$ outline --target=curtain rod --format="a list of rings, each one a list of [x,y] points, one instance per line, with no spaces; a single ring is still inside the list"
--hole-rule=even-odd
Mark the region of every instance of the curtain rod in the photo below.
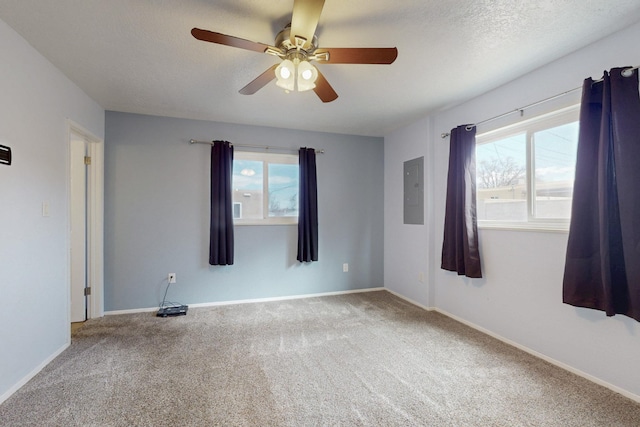
[[[514,113],[518,112],[522,115],[524,112],[524,110],[541,104],[558,98],[564,96],[568,94],[582,89],[582,86],[565,91],[561,93],[527,105],[487,119],[481,121],[471,125],[467,125],[467,130],[471,130],[473,127],[499,119]],[[622,71],[622,75],[625,77],[630,77],[634,70],[638,69],[640,66],[635,66],[633,67],[629,67]],[[441,138],[445,138],[451,135],[447,132],[441,134]],[[604,80],[603,79],[593,81],[593,84]]]
[[[271,146],[261,145],[239,144],[230,143],[232,146],[250,148],[255,148],[269,150],[271,149],[297,152],[298,150],[289,147]],[[224,142],[215,140],[213,141],[201,141],[193,139],[189,139],[189,144],[193,145],[194,144],[201,144],[212,145],[216,142]],[[325,149],[316,150],[316,154],[325,154]]]

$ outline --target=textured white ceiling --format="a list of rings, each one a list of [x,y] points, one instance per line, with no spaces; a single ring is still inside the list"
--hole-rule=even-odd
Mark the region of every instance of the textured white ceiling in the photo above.
[[[326,0],[317,33],[320,47],[398,47],[398,58],[393,65],[360,65],[322,64],[318,66],[340,97],[334,102],[323,104],[313,92],[284,94],[273,82],[252,96],[241,95],[237,91],[277,61],[274,56],[198,41],[190,35],[191,28],[198,27],[272,45],[276,34],[290,21],[293,0],[55,0],[1,0],[0,17],[106,110],[361,135],[381,136],[432,111],[471,98],[640,20],[640,0],[542,0],[536,1],[514,0]]]

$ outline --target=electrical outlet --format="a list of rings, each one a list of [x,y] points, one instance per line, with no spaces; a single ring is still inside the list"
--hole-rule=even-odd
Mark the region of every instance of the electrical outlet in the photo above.
[[[348,263],[344,263],[343,266],[343,272],[345,272],[345,273],[349,271],[349,267]]]
[[[418,276],[418,279],[420,283],[424,283],[424,273],[422,272],[420,272]]]
[[[171,283],[176,283],[176,274],[174,273],[169,273],[168,276],[168,281],[171,285]]]

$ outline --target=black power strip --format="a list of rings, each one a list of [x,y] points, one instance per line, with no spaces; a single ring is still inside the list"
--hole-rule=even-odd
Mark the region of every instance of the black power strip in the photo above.
[[[158,310],[157,315],[159,317],[178,316],[182,315],[186,315],[188,309],[188,305],[179,305],[181,306],[177,306],[163,307]]]

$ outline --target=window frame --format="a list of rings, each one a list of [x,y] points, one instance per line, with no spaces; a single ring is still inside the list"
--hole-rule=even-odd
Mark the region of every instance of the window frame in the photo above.
[[[538,132],[579,121],[580,105],[576,104],[571,106],[563,108],[516,123],[480,133],[476,135],[476,146],[498,141],[517,134],[525,134],[526,145],[525,150],[526,160],[526,186],[527,192],[526,201],[527,221],[487,220],[477,220],[478,229],[490,229],[568,232],[570,219],[566,218],[537,218],[534,213],[536,208],[535,155],[535,144],[533,140],[533,135]],[[478,190],[476,176],[476,191]]]
[[[284,153],[264,152],[237,150],[234,153],[234,161],[239,160],[259,161],[263,163],[262,198],[262,208],[263,218],[233,218],[234,226],[275,225],[298,225],[298,215],[294,216],[287,216],[269,217],[269,164],[292,164],[299,166],[299,154]],[[233,185],[232,179],[232,193],[239,191]],[[241,204],[240,210],[243,209]]]

